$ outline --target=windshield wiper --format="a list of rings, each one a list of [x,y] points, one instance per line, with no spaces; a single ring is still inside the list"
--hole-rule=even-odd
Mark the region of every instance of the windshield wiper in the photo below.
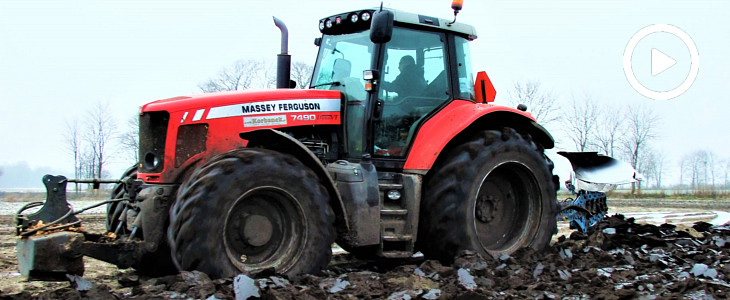
[[[323,83],[315,85],[314,85],[310,88],[315,88],[320,86],[331,85],[338,86],[342,85],[342,83],[338,81],[335,81],[331,82]]]

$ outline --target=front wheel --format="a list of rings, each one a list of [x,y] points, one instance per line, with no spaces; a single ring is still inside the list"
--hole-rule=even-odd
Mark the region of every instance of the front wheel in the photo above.
[[[123,212],[127,209],[125,206],[127,201],[120,201],[118,202],[114,202],[107,204],[106,225],[107,232],[113,232],[118,235],[129,234],[126,219],[123,219]],[[110,195],[110,199],[124,199],[126,193],[125,184],[123,183],[116,183],[113,188]],[[126,170],[121,177],[122,180],[132,180],[137,179],[137,165],[135,164]]]
[[[274,267],[277,273],[291,275],[316,272],[328,264],[335,235],[333,226],[334,216],[328,202],[328,194],[315,174],[292,156],[264,149],[251,149],[246,148],[231,151],[215,158],[198,169],[179,189],[178,198],[171,211],[168,238],[176,265],[181,270],[199,270],[215,278],[235,276],[243,271],[255,271]]]
[[[433,172],[426,179],[418,239],[421,251],[427,256],[449,262],[459,250],[473,250],[483,255],[511,254],[521,248],[529,247],[540,250],[546,247],[557,230],[555,216],[558,210],[556,198],[556,185],[552,173],[552,163],[532,141],[529,136],[523,136],[512,129],[506,128],[501,131],[491,130],[481,132],[476,136],[448,152],[434,167]]]

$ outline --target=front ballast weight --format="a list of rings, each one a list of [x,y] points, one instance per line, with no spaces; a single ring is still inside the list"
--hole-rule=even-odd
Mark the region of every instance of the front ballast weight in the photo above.
[[[642,176],[628,164],[607,156],[601,155],[595,152],[557,152],[569,160],[573,169],[571,179],[566,182],[567,189],[575,196],[559,202],[560,211],[557,215],[557,221],[568,221],[571,229],[575,229],[582,233],[591,232],[595,227],[608,213],[608,206],[605,192],[620,184],[625,184],[642,180]]]
[[[65,279],[65,274],[83,275],[84,267],[82,258],[85,254],[83,242],[87,240],[99,240],[99,237],[92,237],[85,233],[81,232],[81,222],[76,215],[90,209],[113,202],[122,201],[122,199],[107,200],[79,210],[73,210],[66,197],[66,186],[68,182],[92,184],[95,190],[102,184],[123,182],[119,180],[91,179],[68,179],[63,176],[44,175],[43,181],[47,191],[47,198],[45,202],[35,202],[27,204],[16,213],[16,235],[19,236],[16,248],[19,265],[20,273],[29,279],[41,279],[46,280]],[[24,214],[25,210],[39,206],[43,206],[35,213]]]

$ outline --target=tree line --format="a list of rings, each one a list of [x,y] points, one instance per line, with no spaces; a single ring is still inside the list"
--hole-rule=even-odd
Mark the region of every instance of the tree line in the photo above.
[[[663,177],[667,170],[668,161],[664,151],[656,148],[654,142],[660,137],[658,129],[662,120],[654,111],[638,103],[628,107],[621,107],[606,103],[597,103],[591,95],[586,93],[573,98],[571,104],[564,108],[557,96],[548,90],[542,89],[540,83],[535,81],[515,82],[509,93],[509,102],[514,105],[524,104],[541,125],[549,127],[558,125],[563,134],[567,136],[571,143],[568,147],[576,151],[593,151],[628,162],[644,176],[644,180],[632,185],[632,194],[641,189],[643,185],[655,188],[663,188]],[[678,187],[687,188],[697,192],[713,191],[717,188],[730,189],[728,178],[730,171],[730,158],[721,159],[714,153],[708,150],[695,150],[684,155],[679,163],[680,169],[680,183]]]
[[[66,121],[64,138],[65,142],[65,148],[72,157],[74,165],[74,178],[109,178],[109,172],[104,168],[110,159],[108,155],[115,139],[119,139],[125,134],[119,135],[117,132],[118,126],[109,108],[109,103],[98,102],[82,115]],[[79,184],[75,184],[75,189],[77,193],[79,190]]]
[[[656,150],[653,144],[659,136],[658,128],[662,120],[654,111],[638,103],[629,107],[621,107],[605,103],[598,104],[588,92],[573,98],[570,105],[563,105],[555,94],[545,89],[536,81],[514,82],[508,93],[511,105],[524,104],[540,124],[548,128],[558,126],[560,132],[567,136],[574,151],[593,151],[626,161],[645,177],[643,181],[632,185],[632,193],[641,189],[643,185],[661,189],[668,162],[664,152]],[[108,160],[108,153],[122,153],[130,164],[138,162],[138,134],[139,120],[137,115],[130,118],[120,126],[108,110],[108,104],[100,103],[87,112],[84,117],[67,121],[65,139],[68,152],[72,155],[74,163],[74,177],[102,178],[109,177],[104,168]],[[198,88],[204,92],[212,92],[274,88],[276,80],[275,65],[265,60],[243,59],[223,68],[214,76],[199,84]],[[728,174],[730,170],[730,159],[721,159],[711,151],[699,150],[686,154],[680,161],[680,183],[692,189],[704,190],[718,186],[728,187]],[[312,66],[302,62],[294,62],[291,69],[291,77],[297,84],[297,88],[305,88],[309,86],[313,70]]]
[[[236,61],[232,65],[222,68],[217,75],[202,83],[198,87],[204,92],[210,92],[231,91],[251,89],[268,89],[275,88],[276,84],[276,72],[275,65],[265,60],[259,60],[249,59]],[[291,79],[297,83],[296,87],[302,89],[308,87],[310,82],[313,70],[312,66],[302,62],[294,62],[291,66],[290,73]]]

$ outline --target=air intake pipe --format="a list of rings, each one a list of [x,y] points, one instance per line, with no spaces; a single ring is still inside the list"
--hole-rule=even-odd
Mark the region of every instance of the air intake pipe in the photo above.
[[[281,53],[277,55],[277,69],[276,88],[293,88],[290,79],[290,75],[291,57],[288,53],[288,30],[286,26],[282,21],[275,17],[273,17],[274,22],[276,26],[280,29],[281,33]]]

